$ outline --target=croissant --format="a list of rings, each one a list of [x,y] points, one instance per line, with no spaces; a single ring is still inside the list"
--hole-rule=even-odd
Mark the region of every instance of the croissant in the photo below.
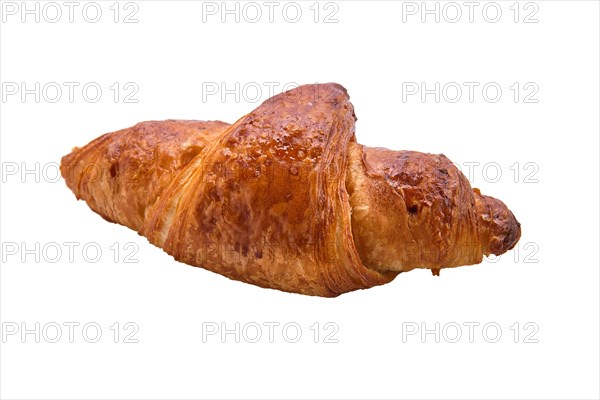
[[[429,268],[436,276],[442,268],[481,263],[483,255],[501,254],[514,247],[520,237],[520,224],[502,201],[480,194],[445,155],[367,147],[356,143],[354,110],[346,90],[340,85],[331,83],[301,86],[273,97],[231,125],[218,121],[193,121],[175,120],[142,122],[130,128],[106,134],[63,157],[60,169],[68,187],[94,211],[107,220],[132,228],[179,261],[262,287],[310,295],[329,297],[390,282],[400,273],[417,268]]]

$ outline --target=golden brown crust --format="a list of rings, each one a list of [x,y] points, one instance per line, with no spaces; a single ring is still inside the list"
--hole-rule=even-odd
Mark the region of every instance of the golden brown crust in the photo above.
[[[351,203],[355,212],[353,216],[354,235],[363,261],[372,268],[383,270],[408,271],[415,268],[442,268],[479,263],[482,257],[474,198],[469,183],[459,170],[445,156],[408,151],[398,151],[354,145],[358,157],[362,159],[361,168],[354,169],[352,178],[359,185],[351,197]]]
[[[272,98],[232,125],[221,122],[183,121],[148,122],[103,136],[63,158],[61,170],[69,188],[95,211],[107,219],[135,229],[178,260],[216,272],[231,278],[264,287],[305,294],[332,297],[345,292],[387,283],[400,272],[416,268],[441,268],[480,262],[483,254],[505,251],[517,241],[520,231],[512,214],[501,202],[472,192],[468,182],[446,157],[427,154],[367,148],[355,143],[354,130],[355,115],[346,90],[338,84],[302,86]]]
[[[490,196],[482,195],[478,189],[474,189],[474,193],[479,223],[483,254],[488,255],[492,254],[499,255],[504,253],[514,247],[520,238],[521,232],[521,225],[503,202]]]
[[[438,269],[480,263],[484,255],[494,254],[499,255],[513,248],[520,237],[520,225],[508,208],[499,200],[480,194],[478,189],[472,190],[467,179],[445,155],[428,154],[411,151],[396,151],[380,148],[370,148],[350,143],[350,153],[352,162],[348,169],[347,184],[353,209],[352,222],[354,238],[363,263],[370,268],[382,271],[408,271],[415,268],[430,268],[435,275],[440,274]]]
[[[194,121],[168,120],[142,122],[130,128],[108,133],[96,139],[81,149],[76,148],[61,160],[61,172],[69,188],[76,194],[77,198],[85,200],[92,209],[109,221],[117,222],[139,232],[146,217],[146,212],[184,166],[188,164],[206,145],[214,141],[229,124],[218,121]]]
[[[182,173],[189,184],[183,191],[179,182],[172,188],[173,192],[161,199],[152,219],[144,228],[142,233],[178,260],[203,267],[234,279],[277,289],[321,296],[335,296],[345,292],[388,282],[395,274],[382,274],[365,268],[361,263],[353,243],[349,216],[350,210],[344,185],[347,144],[354,136],[354,113],[346,92],[340,85],[303,86],[292,93],[285,93],[271,99],[230,127],[212,148],[202,155],[201,163],[191,164]],[[173,216],[170,221],[161,220],[162,216]],[[180,199],[175,203],[169,201],[174,195]]]

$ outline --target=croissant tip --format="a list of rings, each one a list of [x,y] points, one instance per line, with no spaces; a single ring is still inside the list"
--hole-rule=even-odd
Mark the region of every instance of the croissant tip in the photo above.
[[[482,221],[481,228],[487,238],[487,242],[485,246],[485,254],[501,255],[515,247],[521,237],[521,225],[514,215],[503,202],[490,196],[482,195],[477,192],[476,200],[481,220]]]

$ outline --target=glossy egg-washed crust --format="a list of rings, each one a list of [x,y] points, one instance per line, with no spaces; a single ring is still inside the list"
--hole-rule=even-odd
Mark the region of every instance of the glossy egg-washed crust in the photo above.
[[[329,297],[390,282],[398,273],[416,268],[429,268],[437,274],[440,268],[479,263],[483,255],[503,253],[514,246],[520,236],[520,225],[502,202],[473,191],[462,174],[445,156],[365,147],[356,143],[354,132],[355,115],[346,90],[338,84],[315,84],[302,86],[271,98],[232,125],[218,121],[153,121],[101,136],[82,148],[77,148],[62,160],[61,171],[69,188],[105,219],[133,228],[178,260],[248,283],[290,292]]]

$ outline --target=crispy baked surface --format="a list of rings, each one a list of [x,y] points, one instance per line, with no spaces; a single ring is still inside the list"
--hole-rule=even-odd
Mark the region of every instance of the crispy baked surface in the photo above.
[[[478,263],[484,254],[501,254],[513,247],[520,237],[520,225],[502,202],[473,191],[465,177],[445,156],[365,147],[356,143],[354,132],[355,115],[346,90],[338,84],[304,85],[270,99],[232,125],[218,121],[151,121],[102,136],[62,158],[61,172],[69,188],[93,210],[106,219],[134,229],[178,260],[242,281],[265,287],[305,294],[331,297],[350,291],[387,283],[399,273],[416,268],[429,268],[437,274],[441,268]]]

